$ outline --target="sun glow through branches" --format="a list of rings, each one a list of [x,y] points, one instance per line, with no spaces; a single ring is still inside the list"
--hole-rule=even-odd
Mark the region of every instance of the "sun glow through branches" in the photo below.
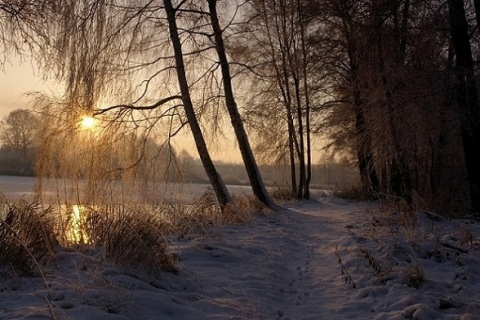
[[[84,116],[81,122],[81,126],[84,128],[89,129],[94,127],[96,123],[96,119],[90,116]]]

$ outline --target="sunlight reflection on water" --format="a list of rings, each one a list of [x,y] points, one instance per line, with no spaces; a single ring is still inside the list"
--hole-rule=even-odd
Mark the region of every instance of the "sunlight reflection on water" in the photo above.
[[[86,217],[85,215],[86,207],[79,205],[74,205],[70,206],[64,205],[60,206],[61,221],[64,221],[65,225],[65,236],[68,243],[77,244],[88,243],[90,239],[88,235],[84,229],[84,225]]]

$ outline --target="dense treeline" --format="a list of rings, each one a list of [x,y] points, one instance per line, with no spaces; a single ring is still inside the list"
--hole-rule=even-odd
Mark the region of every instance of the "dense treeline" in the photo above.
[[[254,10],[250,17],[259,23],[250,25],[241,43],[255,42],[254,53],[234,56],[243,63],[254,66],[256,62],[261,62],[254,75],[262,81],[249,89],[256,93],[248,119],[261,138],[261,150],[270,156],[285,158],[290,148],[290,164],[306,155],[301,151],[302,129],[302,121],[314,119],[311,130],[329,135],[333,147],[355,156],[363,193],[378,193],[403,199],[410,203],[444,210],[479,211],[478,203],[480,186],[479,173],[479,111],[476,87],[474,58],[478,53],[478,32],[475,8],[470,1],[451,1],[443,2],[399,0],[395,1],[368,0],[364,1],[336,0],[312,1],[288,0],[272,1],[253,1]],[[274,126],[277,130],[273,133],[265,128]],[[283,110],[276,108],[280,103],[284,105]],[[296,178],[292,169],[292,182]],[[316,119],[320,113],[324,118]],[[292,157],[297,151],[298,157]]]
[[[152,140],[148,140],[144,143],[137,137],[131,135],[122,138],[114,143],[109,142],[110,152],[106,154],[107,148],[100,143],[101,148],[90,150],[95,153],[100,152],[111,163],[121,164],[125,155],[123,151],[127,150],[131,153],[144,156],[143,160],[136,164],[133,171],[118,170],[109,175],[109,179],[120,180],[124,179],[124,174],[134,175],[136,180],[143,180],[154,177],[153,181],[161,181],[187,183],[209,183],[200,159],[194,157],[185,150],[178,153],[173,149],[163,147]],[[0,139],[2,143],[0,150],[0,175],[36,176],[37,147],[41,132],[38,128],[39,118],[30,111],[20,109],[12,111],[0,124]],[[351,188],[357,184],[357,173],[350,163],[341,163],[329,158],[329,161],[322,164],[316,164],[312,166],[313,173],[312,187],[317,188],[338,190]],[[267,186],[288,189],[290,182],[288,178],[288,165],[268,164],[260,164],[259,168]],[[249,185],[248,175],[241,163],[229,163],[218,161],[216,166],[225,183],[231,185]],[[88,173],[81,170],[76,162],[74,175],[68,170],[57,173],[59,178],[70,178],[75,177],[81,179],[88,179]],[[80,158],[85,156],[88,148],[84,149],[84,141],[76,140],[77,152],[72,154],[70,158]],[[62,149],[62,144],[58,140],[56,150]],[[100,172],[105,172],[108,168],[100,167]],[[68,163],[74,160],[63,159]]]
[[[18,50],[21,39],[28,36],[37,39],[31,47],[47,70],[66,85],[65,96],[59,100],[42,98],[38,104],[51,125],[43,131],[44,140],[39,147],[43,165],[36,166],[43,176],[78,172],[92,180],[109,178],[113,175],[136,178],[142,165],[166,153],[167,169],[172,167],[172,139],[186,127],[190,129],[203,168],[222,208],[232,201],[217,163],[210,158],[211,143],[228,122],[235,134],[249,182],[257,198],[271,208],[275,207],[264,187],[264,182],[256,161],[260,156],[265,163],[288,165],[288,184],[298,199],[308,199],[314,175],[312,152],[320,139],[329,141],[327,145],[357,166],[362,193],[402,199],[411,205],[419,205],[449,212],[480,212],[480,114],[476,76],[479,48],[478,1],[344,0],[159,1],[140,5],[134,1],[100,0],[58,2],[46,0],[36,4],[21,6],[7,1],[0,9],[6,14],[0,18],[9,26],[22,25],[4,45]],[[74,143],[72,129],[83,114],[94,115],[104,123],[102,137],[95,138],[95,147],[88,147],[87,157],[72,156],[68,146]],[[75,164],[83,169],[68,169],[51,154],[83,160]],[[52,20],[48,29],[33,13],[40,6]],[[118,150],[114,143],[131,136],[134,147]],[[149,154],[148,142],[152,140],[159,151]],[[58,144],[66,147],[59,153]],[[145,179],[157,179],[144,174]]]
[[[331,160],[322,163],[314,163],[312,166],[312,179],[311,184],[313,189],[346,190],[355,187],[358,183],[358,171],[349,163],[344,163]],[[289,168],[289,164],[260,164],[259,169],[262,174],[266,185],[270,187],[275,187],[287,190],[291,188],[290,182]],[[207,183],[208,181],[201,164],[199,160],[194,158],[183,150],[178,156],[180,169],[184,181],[199,183]],[[241,164],[227,163],[219,161],[217,165],[218,170],[221,174],[226,184],[233,185],[249,185],[247,173]]]

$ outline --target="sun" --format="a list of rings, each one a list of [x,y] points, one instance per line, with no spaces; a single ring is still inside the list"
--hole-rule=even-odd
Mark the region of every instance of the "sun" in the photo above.
[[[81,126],[84,128],[92,128],[94,127],[96,122],[95,118],[94,118],[90,116],[84,116],[81,122]]]

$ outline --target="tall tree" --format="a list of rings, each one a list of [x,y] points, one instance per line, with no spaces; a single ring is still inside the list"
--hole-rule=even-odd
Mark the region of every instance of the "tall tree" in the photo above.
[[[283,113],[278,113],[278,107],[274,106],[272,112],[263,112],[267,122],[283,122],[286,129],[281,130],[286,133],[276,132],[276,140],[280,145],[272,151],[289,155],[284,157],[289,159],[292,191],[300,199],[310,197],[311,164],[311,145],[312,89],[320,87],[322,82],[322,71],[315,67],[314,62],[319,60],[312,59],[311,55],[309,37],[316,25],[314,17],[317,9],[317,3],[308,1],[284,1],[259,0],[251,2],[253,10],[252,16],[257,22],[251,26],[253,35],[250,40],[256,42],[253,46],[258,52],[256,74],[266,86],[266,90],[260,93],[266,98],[273,94],[284,109]],[[260,136],[268,136],[260,125],[259,130]],[[259,117],[262,113],[252,109],[251,114]],[[284,136],[283,143],[279,143],[279,135]],[[287,147],[282,149],[283,144]],[[271,89],[276,86],[275,90]]]
[[[253,191],[258,200],[270,208],[276,208],[276,205],[270,197],[265,187],[250,145],[234,96],[229,64],[227,58],[222,34],[223,32],[219,22],[217,11],[217,0],[208,0],[210,19],[214,35],[216,52],[218,56],[222,74],[223,87],[225,96],[225,101],[233,128],[238,142],[242,157],[250,182]]]
[[[360,63],[362,54],[358,44],[360,35],[357,30],[358,26],[356,25],[352,16],[355,13],[351,12],[355,3],[346,1],[337,3],[332,12],[342,20],[342,34],[346,43],[346,50],[350,68],[348,80],[350,84],[352,93],[352,101],[355,118],[355,123],[357,151],[357,163],[359,170],[361,187],[364,192],[379,191],[379,181],[374,162],[373,155],[372,142],[369,131],[366,127],[365,112],[365,103],[361,95],[362,81],[360,72]]]
[[[461,110],[461,130],[468,180],[472,208],[475,213],[480,214],[480,118],[480,107],[478,98],[477,83],[475,74],[468,28],[463,0],[448,0],[451,35],[455,50],[456,57],[457,93],[456,91],[457,102]]]
[[[445,120],[453,115],[449,103],[449,60],[448,12],[442,4],[425,1],[371,1],[333,0],[323,2],[320,21],[325,31],[315,35],[318,44],[316,51],[321,54],[331,72],[329,79],[336,91],[333,95],[328,121],[333,128],[334,142],[342,146],[356,146],[353,150],[356,155],[363,188],[367,191],[378,190],[383,193],[411,200],[418,195],[432,206],[438,206],[440,193],[446,200],[446,166],[455,167],[460,182],[464,170],[457,165],[454,159],[447,159],[448,150],[454,150],[458,144],[456,123]]]
[[[183,55],[182,48],[178,33],[178,29],[176,21],[176,10],[173,6],[171,0],[163,0],[168,22],[169,30],[175,57],[176,65],[176,70],[183,103],[188,122],[192,131],[198,153],[220,204],[224,208],[233,201],[221,177],[217,171],[211,159],[199,125],[195,115],[195,111],[193,105],[190,95],[189,88],[185,73],[185,68],[183,60]]]

